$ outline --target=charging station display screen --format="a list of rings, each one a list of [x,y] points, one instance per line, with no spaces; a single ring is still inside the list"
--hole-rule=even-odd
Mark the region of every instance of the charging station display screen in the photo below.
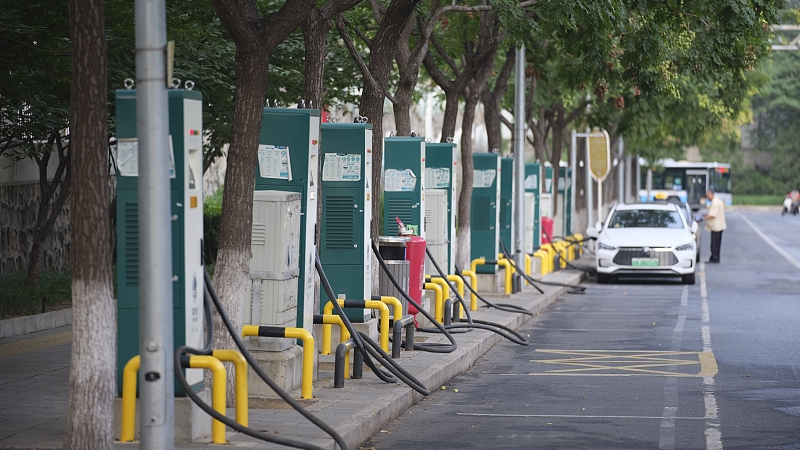
[[[361,154],[326,153],[323,165],[323,170],[322,181],[360,181],[361,177]]]
[[[260,176],[262,178],[282,179],[292,181],[291,172],[291,163],[289,153],[289,148],[285,146],[280,146],[261,144],[258,149],[258,160]]]

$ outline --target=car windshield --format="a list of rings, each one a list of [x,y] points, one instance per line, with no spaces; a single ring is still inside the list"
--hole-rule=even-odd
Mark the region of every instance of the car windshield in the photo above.
[[[640,209],[638,210],[622,210],[616,211],[609,221],[608,228],[685,228],[678,211],[646,209]]]

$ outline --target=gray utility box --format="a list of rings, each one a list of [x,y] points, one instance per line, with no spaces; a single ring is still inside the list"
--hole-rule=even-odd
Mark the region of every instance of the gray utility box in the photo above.
[[[243,313],[243,323],[262,326],[295,327],[297,318],[301,206],[302,195],[296,192],[264,190],[254,192],[253,222],[251,247],[252,253],[248,298]],[[252,350],[283,351],[294,345],[295,339],[258,337],[249,337],[244,340]]]
[[[448,274],[448,270],[450,266],[449,256],[449,232],[447,191],[443,189],[427,189],[426,210],[425,217],[426,233],[426,245],[435,259],[440,268]],[[430,258],[426,257],[426,264],[425,266],[426,274],[439,275]]]

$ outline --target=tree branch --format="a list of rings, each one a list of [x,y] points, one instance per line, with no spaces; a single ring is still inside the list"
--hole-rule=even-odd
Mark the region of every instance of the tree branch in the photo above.
[[[366,82],[376,89],[380,89],[380,87],[370,72],[367,65],[355,47],[351,38],[347,32],[346,25],[346,21],[342,15],[343,14],[336,14],[336,26],[339,33],[347,47],[348,51],[364,77],[365,77]]]

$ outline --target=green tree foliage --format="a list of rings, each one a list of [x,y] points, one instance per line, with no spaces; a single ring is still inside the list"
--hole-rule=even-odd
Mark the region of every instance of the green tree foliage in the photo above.
[[[765,65],[765,70],[771,79],[752,100],[754,121],[751,133],[752,151],[756,155],[765,153],[771,157],[771,164],[760,164],[756,162],[753,168],[743,166],[742,185],[736,185],[736,193],[749,194],[781,194],[800,187],[800,110],[800,53],[793,51],[776,52]]]

